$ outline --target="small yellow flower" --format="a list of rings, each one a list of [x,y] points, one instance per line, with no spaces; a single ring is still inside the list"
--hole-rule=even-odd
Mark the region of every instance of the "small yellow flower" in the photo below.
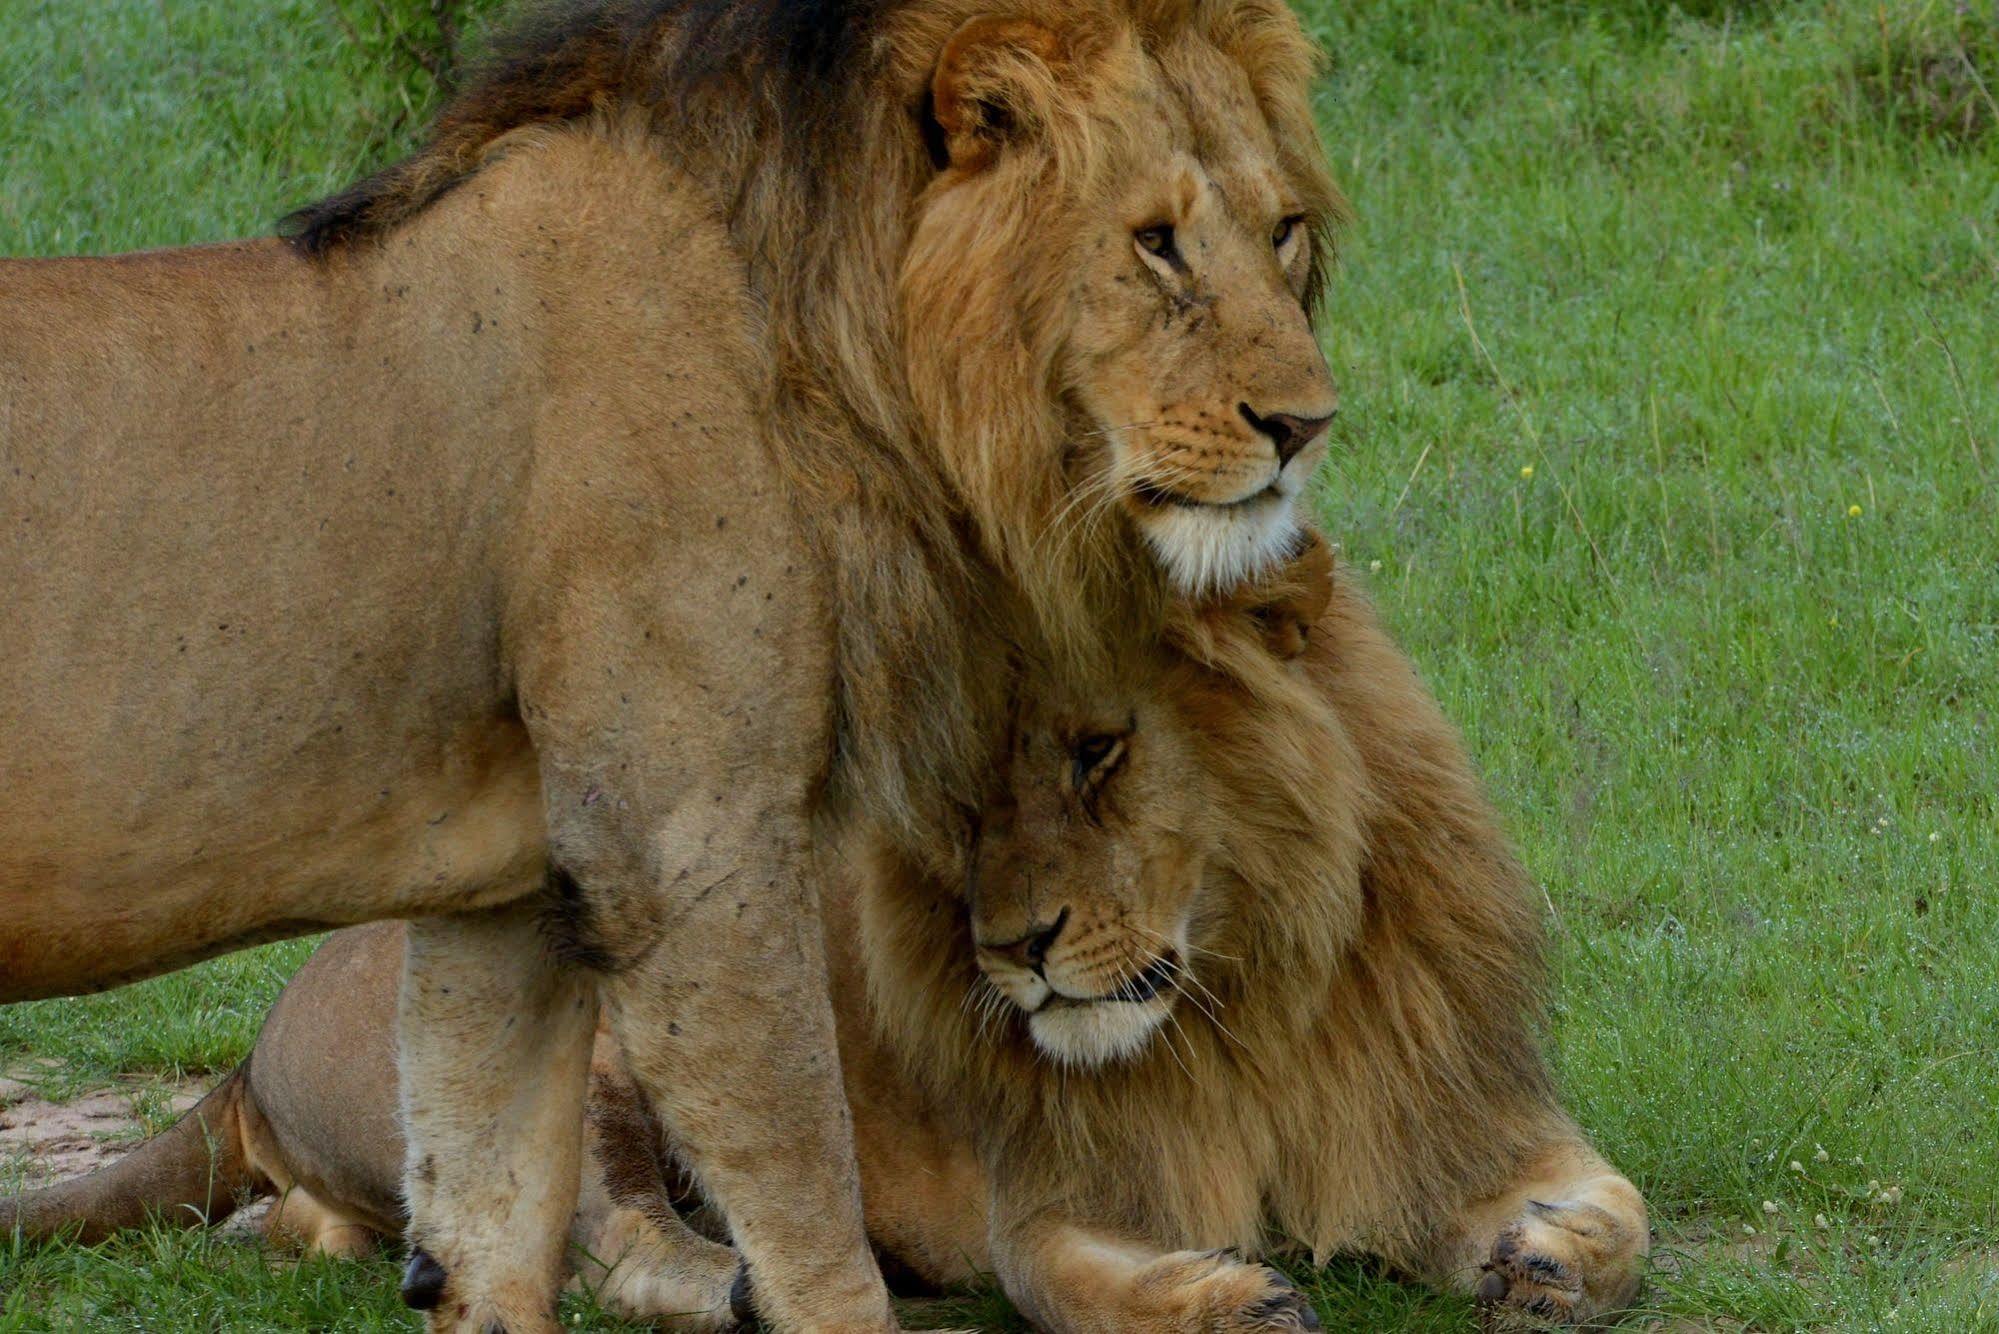
[[[1864,510],[1858,503],[1849,505],[1847,512],[1848,518],[1860,518]]]
[[[1534,474],[1534,467],[1530,463],[1521,467],[1519,475],[1524,480],[1531,479]]]

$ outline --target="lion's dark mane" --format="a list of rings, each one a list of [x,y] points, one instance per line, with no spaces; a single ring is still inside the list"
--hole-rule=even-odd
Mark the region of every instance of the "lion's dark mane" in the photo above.
[[[843,151],[857,91],[872,85],[871,39],[895,0],[571,0],[538,8],[499,35],[474,73],[440,111],[423,143],[407,157],[285,218],[279,229],[301,253],[316,256],[384,234],[415,215],[476,172],[490,144],[515,129],[578,119],[603,109],[641,108],[682,128],[727,116],[785,155],[785,169],[807,182],[823,178],[830,156]]]

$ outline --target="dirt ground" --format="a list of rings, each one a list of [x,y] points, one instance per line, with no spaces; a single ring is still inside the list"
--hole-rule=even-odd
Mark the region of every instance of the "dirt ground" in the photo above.
[[[92,1171],[120,1157],[153,1132],[157,1133],[193,1106],[220,1076],[181,1081],[151,1080],[122,1083],[56,1103],[37,1092],[34,1069],[17,1069],[0,1076],[0,1193],[33,1188]],[[229,1229],[252,1227],[261,1219],[268,1205],[261,1201],[228,1220]]]
[[[208,1081],[122,1085],[91,1092],[65,1102],[50,1102],[37,1092],[30,1078],[0,1077],[0,1162],[10,1174],[22,1172],[21,1185],[34,1186],[92,1170],[124,1153],[147,1134],[139,1099],[143,1099],[148,1110],[158,1108],[170,1119],[190,1108],[206,1089]]]

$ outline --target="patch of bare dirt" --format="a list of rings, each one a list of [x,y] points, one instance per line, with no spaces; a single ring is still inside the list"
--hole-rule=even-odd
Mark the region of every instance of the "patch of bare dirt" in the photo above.
[[[23,1184],[31,1186],[90,1171],[118,1157],[145,1136],[145,1123],[140,1119],[139,1097],[171,1119],[190,1108],[205,1091],[206,1082],[132,1084],[100,1090],[60,1103],[45,1100],[31,1084],[12,1078],[0,1078],[0,1163],[23,1172]]]
[[[125,1082],[59,1102],[44,1098],[34,1084],[35,1069],[17,1069],[0,1078],[0,1195],[16,1189],[31,1189],[99,1169],[127,1153],[150,1134],[162,1130],[193,1106],[214,1082],[214,1077],[181,1081],[151,1080]],[[264,1212],[262,1206],[238,1214],[228,1225],[234,1231],[252,1223]]]

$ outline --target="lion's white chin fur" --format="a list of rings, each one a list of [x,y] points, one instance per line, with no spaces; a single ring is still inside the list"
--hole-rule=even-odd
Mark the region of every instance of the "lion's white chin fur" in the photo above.
[[[1265,492],[1230,505],[1149,505],[1136,519],[1149,546],[1178,592],[1194,597],[1210,596],[1268,571],[1295,554],[1303,532],[1299,518],[1300,496],[1311,473],[1310,459],[1300,457],[1279,472]]]
[[[1136,1056],[1166,1020],[1171,1004],[1169,997],[1161,996],[1142,1002],[1112,1002],[1046,1007],[1029,1016],[1028,1029],[1037,1049],[1057,1063],[1067,1067],[1090,1068],[1109,1064]]]

